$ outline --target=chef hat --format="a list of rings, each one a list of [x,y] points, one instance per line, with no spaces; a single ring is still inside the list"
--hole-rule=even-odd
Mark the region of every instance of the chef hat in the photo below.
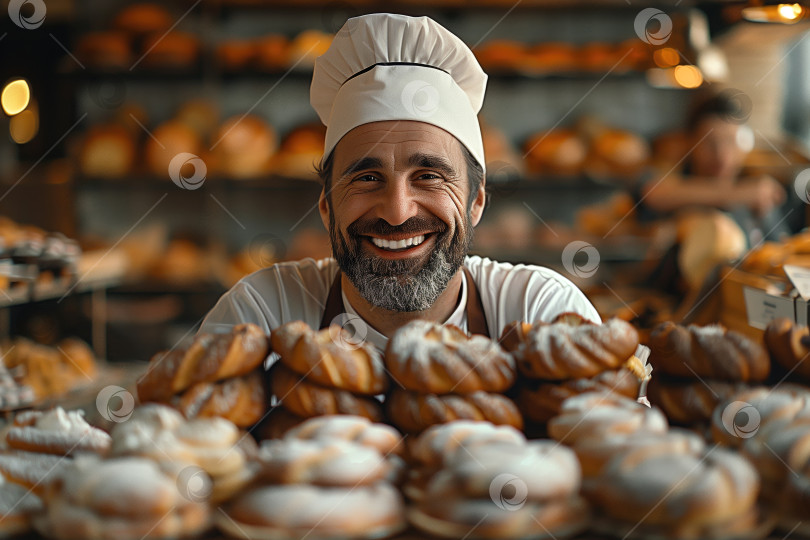
[[[482,138],[477,116],[483,101],[487,78],[470,49],[457,37],[428,17],[412,17],[395,14],[371,14],[349,19],[336,35],[329,49],[316,60],[310,94],[310,102],[327,128],[324,156],[328,156],[342,137],[355,127],[371,122],[391,120],[412,120],[432,124],[452,134],[464,145],[484,169],[485,163]]]

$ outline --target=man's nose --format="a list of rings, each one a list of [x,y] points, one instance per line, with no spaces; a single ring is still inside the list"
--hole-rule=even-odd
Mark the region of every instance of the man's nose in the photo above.
[[[406,180],[394,180],[388,182],[378,206],[379,217],[391,225],[394,226],[400,225],[412,217],[417,216],[418,208],[410,183]]]

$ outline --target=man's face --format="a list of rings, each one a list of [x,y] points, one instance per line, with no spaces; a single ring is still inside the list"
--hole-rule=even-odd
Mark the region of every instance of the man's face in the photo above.
[[[740,134],[741,126],[718,117],[711,116],[701,121],[697,126],[692,136],[694,147],[691,160],[692,164],[692,173],[697,176],[702,176],[722,178],[733,178],[737,176],[742,168],[746,152],[741,146]]]
[[[360,126],[347,133],[335,147],[330,192],[322,194],[320,204],[321,216],[330,233],[333,252],[342,270],[365,299],[373,305],[395,311],[423,311],[433,304],[461,265],[472,240],[473,228],[480,219],[484,204],[484,186],[470,199],[467,167],[461,144],[449,133],[432,125],[411,121],[384,121]]]

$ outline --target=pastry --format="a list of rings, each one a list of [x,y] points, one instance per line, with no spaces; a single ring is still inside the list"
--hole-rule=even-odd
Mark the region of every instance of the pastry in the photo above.
[[[141,458],[120,458],[101,460],[84,458],[71,462],[62,473],[59,480],[50,484],[43,496],[45,513],[35,518],[35,528],[44,536],[58,540],[98,540],[110,538],[139,540],[188,536],[203,532],[209,525],[209,513],[207,505],[183,496],[178,488],[178,476],[175,468],[162,468],[152,461]]]
[[[141,35],[149,33],[164,32],[170,29],[175,22],[173,17],[165,8],[158,4],[154,3],[134,3],[122,9],[114,18],[113,23],[114,27],[136,35]]]
[[[0,454],[0,472],[7,481],[19,485],[37,495],[41,495],[49,484],[57,479],[61,473],[63,468],[70,464],[71,459],[56,455],[21,451],[13,451]]]
[[[152,136],[145,140],[144,157],[147,169],[153,174],[161,178],[165,178],[171,173],[170,168],[173,159],[180,153],[190,153],[196,155],[201,153],[202,143],[198,134],[186,124],[177,120],[169,120],[152,129]],[[186,177],[201,174],[195,164],[193,172],[186,172],[186,168],[191,168],[192,162],[173,174],[182,174]]]
[[[99,124],[91,127],[85,136],[79,150],[78,164],[83,175],[90,177],[113,178],[119,178],[128,174],[132,171],[136,155],[136,146],[134,138],[124,127],[114,124]]]
[[[256,369],[247,375],[228,379],[216,383],[206,382],[198,383],[172,399],[170,404],[178,409],[187,419],[198,418],[220,417],[233,422],[237,427],[246,428],[256,424],[263,416],[267,407],[268,400],[265,391],[263,379],[263,373]]]
[[[767,327],[764,336],[765,344],[772,359],[790,372],[806,380],[810,380],[810,329],[805,325],[796,325],[790,320],[786,318],[774,319]]]
[[[385,364],[391,376],[402,388],[416,392],[444,394],[452,392],[462,394],[474,392],[501,392],[506,390],[514,383],[515,373],[514,360],[498,344],[483,336],[469,336],[457,327],[419,320],[403,326],[389,340],[385,354]]]
[[[555,439],[566,444],[575,446],[579,440],[595,436],[607,436],[613,434],[628,434],[640,431],[663,433],[668,429],[667,419],[659,409],[646,407],[633,400],[610,393],[591,392],[569,398],[563,403],[561,413],[548,422],[548,433]]]
[[[269,172],[270,160],[277,148],[278,142],[276,133],[268,123],[254,115],[240,115],[229,118],[222,124],[213,137],[212,169],[224,176],[239,179],[259,176]]]
[[[219,43],[216,47],[216,57],[219,62],[226,70],[233,71],[238,71],[249,67],[255,61],[257,54],[257,46],[253,41],[243,40],[227,40]]]
[[[405,528],[404,504],[397,489],[384,483],[352,488],[326,488],[300,484],[256,487],[241,494],[227,504],[216,516],[216,526],[226,534],[237,539],[246,537],[259,539],[282,538],[355,538],[359,540],[385,537],[393,535]]]
[[[792,476],[800,476],[800,471],[806,470],[807,464],[810,460],[810,418],[805,418],[778,420],[772,421],[760,427],[754,435],[743,442],[741,452],[756,468],[762,483],[763,498],[773,507],[777,508],[786,502],[785,490]]]
[[[138,381],[137,388],[139,397],[142,402],[153,401],[168,402],[173,395],[201,382],[214,382],[228,378],[247,374],[261,365],[268,353],[268,338],[258,326],[248,323],[235,326],[229,334],[215,334],[199,333],[188,348],[180,348],[156,354],[150,361],[147,371]]]
[[[526,438],[523,433],[509,425],[496,425],[487,421],[456,420],[443,424],[434,425],[425,430],[412,444],[410,448],[410,454],[418,463],[424,467],[435,469],[441,468],[447,460],[457,451],[470,449],[480,445],[495,444],[506,444],[523,445],[527,443]]]
[[[405,432],[412,433],[419,433],[433,425],[445,423],[455,420],[485,420],[494,424],[514,426],[520,430],[523,426],[523,419],[515,404],[508,398],[502,395],[480,391],[464,395],[452,394],[424,394],[396,389],[386,399],[386,410],[393,424]]]
[[[651,404],[661,408],[671,423],[682,425],[688,425],[706,422],[710,419],[716,406],[725,399],[738,392],[745,390],[746,384],[712,380],[694,381],[673,381],[658,377],[653,377],[648,387],[647,395]]]
[[[317,332],[298,321],[284,325],[272,331],[271,338],[273,350],[281,356],[281,362],[291,370],[313,382],[325,386],[363,394],[375,395],[384,392],[389,385],[381,355],[373,346],[364,342],[355,343],[350,333],[339,326],[335,325]]]
[[[144,39],[143,49],[143,65],[160,68],[187,68],[196,62],[200,51],[200,41],[195,35],[178,31],[152,33]]]
[[[389,473],[390,465],[376,449],[345,440],[329,439],[318,439],[306,440],[287,437],[283,439],[263,442],[259,454],[261,468],[260,479],[272,484],[309,484],[330,487],[344,487],[367,486],[385,479]]]
[[[334,36],[314,29],[301,31],[290,43],[288,49],[288,60],[290,67],[294,67],[304,70],[311,69],[314,65],[316,58],[324,54],[329,48]]]
[[[606,129],[594,137],[591,142],[589,155],[586,160],[586,171],[596,177],[601,178],[635,178],[642,173],[650,158],[651,154],[649,144],[639,136],[626,131]]]
[[[633,399],[638,399],[641,381],[638,376],[625,367],[617,370],[607,370],[589,379],[574,379],[557,384],[552,383],[526,384],[521,387],[517,401],[518,406],[526,419],[537,422],[544,423],[560,413],[562,404],[567,398],[587,392],[600,391],[612,392]]]
[[[125,33],[116,31],[87,32],[79,38],[76,47],[76,56],[84,63],[94,68],[115,70],[128,68],[132,62],[130,39]]]
[[[650,335],[651,361],[658,373],[689,378],[709,378],[728,381],[755,382],[764,380],[769,375],[770,365],[768,356],[764,348],[741,334],[727,330],[719,325],[700,326],[692,325],[686,327],[670,322],[666,322],[657,326]]]
[[[573,130],[561,129],[536,134],[529,138],[524,145],[528,170],[533,174],[555,176],[575,176],[581,174],[584,163],[587,156],[587,145]]]
[[[713,439],[719,443],[737,447],[742,446],[745,440],[756,435],[757,431],[767,424],[777,421],[792,421],[798,418],[810,418],[810,390],[791,386],[786,384],[776,388],[758,387],[735,393],[728,396],[716,406],[711,417],[711,430]]]
[[[13,424],[6,434],[6,442],[12,449],[60,455],[62,456],[83,453],[106,454],[110,447],[111,441],[110,436],[105,432],[88,424],[84,419],[82,411],[66,411],[60,407],[47,411],[27,411],[17,415]]]
[[[269,34],[262,37],[254,42],[256,58],[255,60],[258,69],[270,71],[280,71],[284,70],[288,67],[290,54],[289,47],[289,43],[286,37],[282,35]]]
[[[402,437],[398,431],[392,427],[385,424],[373,423],[365,417],[345,415],[334,415],[308,419],[286,432],[285,438],[290,438],[306,440],[319,439],[336,439],[345,440],[376,449],[381,455],[400,454],[404,451]]]
[[[43,509],[42,501],[35,494],[19,485],[7,481],[0,477],[0,537],[16,536],[28,532],[31,526],[32,516],[41,513]]]
[[[600,325],[594,324],[585,324],[573,325],[563,322],[550,324],[536,323],[532,327],[511,351],[516,361],[518,369],[526,376],[537,379],[554,380],[591,377],[605,370],[618,368],[633,354],[639,342],[638,333],[630,324],[614,317]],[[505,327],[504,332],[515,331],[514,327]],[[525,329],[521,324],[520,331]]]
[[[279,363],[273,366],[269,375],[272,392],[282,403],[285,408],[298,416],[309,417],[333,414],[346,414],[363,416],[377,422],[382,420],[382,408],[378,401],[370,397],[354,395],[348,391],[323,387],[311,382]]]

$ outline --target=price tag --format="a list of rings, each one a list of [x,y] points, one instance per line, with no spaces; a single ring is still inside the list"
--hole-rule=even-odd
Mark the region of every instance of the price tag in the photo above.
[[[750,326],[759,329],[764,330],[773,319],[785,317],[795,322],[795,312],[793,299],[769,294],[762,290],[744,286],[743,290],[746,307],[748,322]]]
[[[810,268],[792,265],[784,265],[784,270],[791,282],[798,291],[801,297],[806,300],[810,300]]]

